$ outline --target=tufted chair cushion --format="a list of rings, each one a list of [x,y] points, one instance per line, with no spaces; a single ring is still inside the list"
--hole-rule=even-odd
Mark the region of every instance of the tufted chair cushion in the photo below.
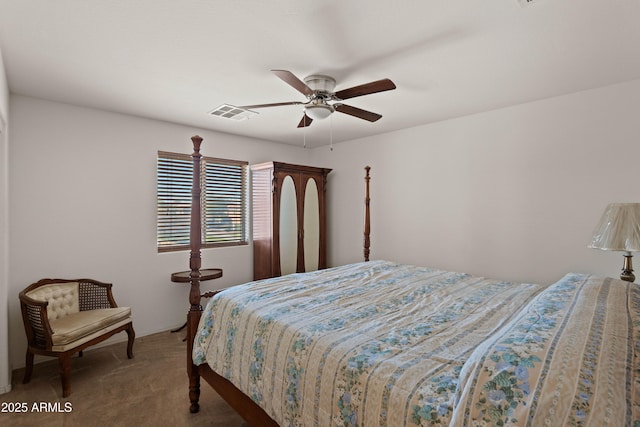
[[[89,310],[76,313],[54,320],[50,322],[51,328],[53,332],[52,336],[53,346],[54,350],[65,348],[66,345],[71,344],[80,339],[91,334],[102,331],[112,325],[119,324],[123,321],[130,322],[131,311],[129,307],[118,307],[116,308]]]
[[[78,282],[71,282],[67,283],[55,283],[39,287],[25,294],[31,298],[40,301],[48,301],[47,312],[47,316],[50,321],[62,318],[68,315],[79,312]]]

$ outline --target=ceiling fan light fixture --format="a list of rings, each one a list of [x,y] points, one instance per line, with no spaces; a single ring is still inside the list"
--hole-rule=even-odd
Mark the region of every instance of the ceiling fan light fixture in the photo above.
[[[312,75],[305,78],[304,82],[291,72],[287,70],[273,69],[273,73],[288,85],[302,94],[307,98],[307,102],[296,101],[249,105],[237,108],[250,109],[294,105],[304,105],[304,115],[297,127],[306,128],[315,120],[326,119],[335,111],[367,121],[374,122],[383,117],[379,114],[375,113],[352,106],[340,103],[340,101],[362,96],[396,89],[395,84],[387,78],[351,87],[334,92],[336,81],[331,77],[324,75]],[[339,101],[332,104],[328,102]]]
[[[314,120],[321,120],[326,118],[333,113],[334,109],[331,105],[324,103],[316,103],[318,104],[313,104],[305,106],[305,111],[307,116]]]

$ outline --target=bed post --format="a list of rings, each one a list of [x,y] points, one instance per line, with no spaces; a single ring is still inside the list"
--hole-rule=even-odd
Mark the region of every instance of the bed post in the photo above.
[[[203,139],[196,135],[191,138],[193,143],[194,151],[192,155],[193,163],[192,200],[190,226],[190,278],[191,284],[189,296],[190,307],[187,324],[187,372],[189,379],[190,412],[195,413],[199,411],[200,379],[198,368],[193,362],[192,357],[193,343],[202,311],[202,307],[200,303],[201,294],[200,289],[201,250],[201,216],[200,211],[201,203],[200,165],[201,161],[200,146]]]
[[[366,165],[365,169],[366,173],[365,178],[365,214],[364,237],[364,260],[369,262],[370,246],[370,194],[369,190],[370,172],[371,167]]]

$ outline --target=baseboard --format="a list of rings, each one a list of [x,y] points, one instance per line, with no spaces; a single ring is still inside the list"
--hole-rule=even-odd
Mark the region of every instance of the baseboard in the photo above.
[[[9,392],[13,389],[12,388],[11,384],[7,384],[9,385],[0,386],[0,394],[4,394]]]

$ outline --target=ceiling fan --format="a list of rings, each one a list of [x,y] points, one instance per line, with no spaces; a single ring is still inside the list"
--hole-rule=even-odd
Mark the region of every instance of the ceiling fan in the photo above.
[[[381,118],[379,114],[341,103],[340,101],[347,99],[374,93],[396,89],[395,84],[389,79],[384,79],[360,85],[334,92],[336,82],[334,78],[324,75],[312,75],[307,77],[302,81],[289,71],[285,70],[271,70],[275,75],[307,97],[307,102],[295,101],[265,104],[249,105],[238,107],[247,110],[260,108],[293,105],[304,105],[305,112],[297,127],[308,127],[313,120],[324,119],[336,111],[369,121],[374,122]],[[330,101],[337,101],[331,105]]]

